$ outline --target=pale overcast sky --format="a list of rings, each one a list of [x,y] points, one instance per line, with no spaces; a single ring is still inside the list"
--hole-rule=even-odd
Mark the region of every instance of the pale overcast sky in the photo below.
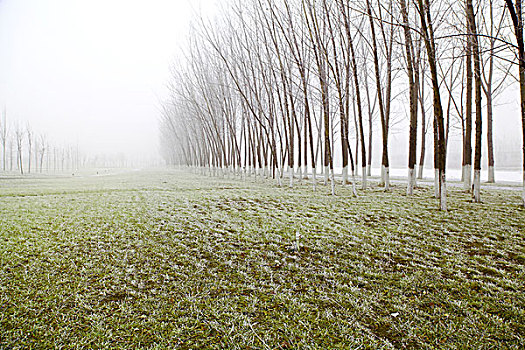
[[[58,143],[78,143],[83,150],[92,153],[156,154],[158,145],[157,124],[159,101],[167,95],[165,86],[169,78],[170,64],[188,35],[190,22],[197,11],[213,11],[213,0],[146,0],[0,0],[0,107],[7,107],[8,119],[29,122],[36,132],[47,134],[49,139]]]

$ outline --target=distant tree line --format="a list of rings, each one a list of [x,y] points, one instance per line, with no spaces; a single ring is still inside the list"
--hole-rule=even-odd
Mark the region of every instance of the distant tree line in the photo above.
[[[79,151],[78,146],[70,145],[59,146],[52,144],[45,134],[35,132],[28,122],[25,126],[18,120],[12,121],[8,120],[6,111],[4,108],[0,122],[0,137],[1,157],[0,172],[25,174],[34,173],[49,173],[68,172],[77,170],[84,165],[85,159]]]
[[[461,133],[463,180],[465,189],[471,191],[476,202],[481,201],[480,180],[482,146],[487,148],[490,182],[494,182],[494,152],[493,111],[496,98],[512,84],[520,84],[521,125],[517,125],[525,140],[525,60],[521,1],[465,0],[368,0],[364,1],[322,0],[248,0],[231,2],[214,22],[201,18],[192,33],[185,56],[173,71],[170,100],[164,105],[161,126],[161,147],[164,158],[171,164],[192,166],[210,174],[234,173],[242,176],[273,177],[281,184],[286,175],[290,186],[310,175],[315,190],[319,171],[335,195],[334,157],[339,157],[342,165],[342,184],[351,183],[356,193],[358,175],[361,189],[365,191],[370,173],[374,131],[381,135],[381,185],[388,191],[390,184],[389,139],[393,126],[403,117],[407,118],[408,172],[407,194],[413,194],[417,178],[422,178],[428,137],[432,138],[435,175],[435,195],[442,210],[446,210],[446,158],[449,135],[456,130]],[[523,164],[524,183],[522,199],[525,206],[525,160]],[[522,142],[522,152],[525,159],[525,146]]]
[[[73,144],[52,142],[45,134],[36,132],[29,123],[25,124],[18,120],[9,120],[5,107],[0,116],[0,174],[5,174],[58,173],[73,173],[81,169],[118,168],[136,168],[158,166],[157,160],[146,157],[129,159],[124,153],[115,153],[87,154],[81,150],[77,144]]]

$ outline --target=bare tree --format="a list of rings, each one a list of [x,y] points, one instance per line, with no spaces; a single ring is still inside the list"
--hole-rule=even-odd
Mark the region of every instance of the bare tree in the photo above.
[[[435,132],[437,144],[437,150],[436,155],[438,171],[440,210],[447,211],[446,190],[446,176],[445,172],[446,162],[446,154],[444,128],[443,112],[439,87],[438,73],[437,69],[436,48],[429,0],[417,0],[418,11],[420,16],[421,24],[422,34],[426,49],[431,73],[431,78],[433,90],[433,104],[434,110]]]
[[[407,194],[412,196],[416,180],[415,168],[417,144],[417,114],[418,102],[417,100],[418,88],[415,75],[414,62],[414,52],[412,44],[411,32],[409,25],[409,19],[407,6],[405,0],[400,0],[400,4],[403,21],[403,25],[408,78],[409,82],[410,123],[409,130],[409,148],[408,171],[408,179]]]
[[[13,171],[14,168],[13,164],[14,162],[13,161],[15,150],[15,142],[14,135],[10,134],[12,135],[8,135],[9,156],[9,170],[12,171]],[[18,160],[15,161],[18,163]],[[19,158],[14,157],[17,159]]]
[[[485,7],[480,10],[482,26],[481,27],[484,32],[485,36],[480,36],[480,40],[488,41],[488,49],[480,50],[482,67],[482,84],[483,92],[486,98],[486,110],[487,116],[486,120],[487,128],[487,149],[488,171],[488,183],[495,183],[495,172],[494,165],[495,165],[493,132],[493,110],[494,100],[498,94],[502,92],[502,88],[506,86],[507,79],[512,65],[506,64],[498,69],[496,60],[498,52],[502,50],[502,44],[497,43],[497,38],[501,36],[505,28],[504,23],[506,16],[504,6],[498,14],[495,7],[494,0],[485,0]]]
[[[28,148],[28,167],[27,172],[30,173],[31,171],[32,160],[33,144],[33,136],[34,136],[31,128],[29,124],[27,124],[26,127],[27,144]]]
[[[44,157],[48,148],[46,139],[44,135],[40,135],[39,144],[39,148],[37,153],[38,153],[40,161],[40,165],[39,172],[42,173],[43,169]]]
[[[2,120],[0,122],[0,139],[2,146],[2,163],[3,171],[7,171],[7,144],[8,136],[7,119],[7,115],[6,108],[4,107]]]
[[[477,32],[476,22],[472,0],[466,0],[466,7],[469,29],[469,40],[471,43],[472,53],[474,65],[475,97],[476,117],[475,124],[476,128],[475,139],[474,174],[474,192],[473,194],[475,202],[481,202],[480,194],[481,186],[480,180],[481,162],[482,121],[482,117],[481,113],[482,109],[481,98],[481,64],[479,44]]]
[[[307,0],[303,0],[303,5],[305,8],[305,17],[309,35],[312,44],[315,60],[317,67],[318,76],[321,95],[321,102],[324,137],[324,160],[325,182],[330,179],[332,194],[335,195],[335,182],[333,168],[333,153],[331,143],[330,102],[328,74],[328,68],[327,45],[325,35],[326,28],[321,28],[319,19],[313,5]]]
[[[380,115],[383,144],[382,149],[382,163],[381,180],[385,187],[385,190],[388,190],[390,185],[389,176],[388,136],[389,132],[389,114],[390,96],[391,81],[390,77],[391,71],[391,45],[385,42],[386,47],[387,67],[387,75],[390,75],[387,79],[386,98],[383,97],[383,90],[381,84],[380,66],[379,57],[379,52],[377,44],[377,39],[374,21],[375,16],[372,13],[372,8],[370,0],[367,0],[366,5],[366,9],[370,24],[372,48],[375,74],[377,97]],[[379,21],[382,26],[384,21]]]
[[[15,130],[15,138],[17,150],[17,165],[19,170],[21,174],[24,174],[23,167],[23,156],[22,149],[23,151],[24,132],[20,126],[20,124],[18,124]]]
[[[462,176],[465,190],[470,191],[472,184],[472,103],[473,99],[472,95],[473,89],[472,55],[472,42],[470,33],[471,29],[469,20],[468,9],[465,13],[466,17],[467,36],[466,45],[466,65],[465,69],[466,73],[466,89],[465,112],[463,136],[463,158],[462,169],[463,173]]]
[[[523,180],[522,203],[525,207],[525,47],[523,31],[523,23],[522,4],[521,0],[506,0],[506,2],[514,29],[515,38],[517,43],[517,48],[516,48],[518,59],[520,95],[522,130],[522,147],[523,159],[522,163],[523,169]]]
[[[417,179],[423,179],[423,175],[425,159],[426,151],[426,136],[429,125],[426,124],[431,122],[426,117],[425,94],[425,74],[421,74],[419,87],[418,92],[418,99],[421,112],[421,132],[420,136],[421,140],[419,166]],[[419,64],[415,68],[424,72],[426,66],[418,67],[424,64],[423,60],[418,57]]]
[[[351,60],[348,60],[348,70],[351,65],[354,81],[353,79],[353,84],[355,91],[355,99],[357,107],[357,118],[356,133],[358,129],[357,138],[361,144],[361,155],[362,177],[362,189],[365,190],[367,186],[367,178],[368,174],[367,169],[367,160],[364,131],[363,120],[363,111],[361,95],[361,89],[359,79],[359,68],[357,64],[356,51],[354,47],[354,40],[351,32],[350,15],[342,0],[339,0],[339,7],[343,17],[343,20],[348,47],[350,51]],[[351,72],[347,72],[348,78]],[[356,151],[356,160],[358,160]]]

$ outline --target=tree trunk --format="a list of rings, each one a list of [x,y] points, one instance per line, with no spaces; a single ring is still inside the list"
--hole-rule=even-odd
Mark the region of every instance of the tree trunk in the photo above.
[[[478,41],[476,24],[472,0],[467,0],[466,6],[468,18],[468,24],[470,28],[470,34],[469,38],[471,43],[474,65],[475,95],[476,116],[475,125],[476,126],[475,141],[474,170],[474,201],[478,203],[481,202],[480,191],[481,150],[482,132],[482,112],[481,95],[481,65]]]
[[[523,173],[522,196],[522,204],[525,208],[525,48],[523,32],[522,4],[521,0],[515,0],[515,6],[511,0],[506,0],[507,5],[513,24],[518,48],[519,70],[520,98],[521,111],[522,129],[522,161]]]
[[[425,158],[426,150],[426,113],[424,100],[425,96],[424,85],[425,84],[424,79],[424,73],[421,77],[421,82],[420,86],[421,86],[419,93],[419,102],[421,110],[421,150],[419,164],[419,170],[417,178],[419,179],[423,179],[423,174]]]
[[[370,95],[368,81],[368,72],[365,72],[364,77],[364,85],[367,99],[368,119],[368,129],[369,133],[368,136],[368,154],[366,166],[366,172],[367,176],[371,176],[372,151],[373,131],[373,111],[372,111]]]
[[[471,36],[467,35],[466,54],[466,102],[465,128],[463,144],[463,152],[462,175],[465,190],[471,191],[472,186],[472,139],[471,141],[472,134],[472,95],[473,83],[472,60],[472,43]],[[466,16],[467,18],[467,33],[471,34],[471,27],[468,22],[470,17],[467,10]]]
[[[405,0],[400,0],[401,9],[403,20],[403,24],[405,44],[405,48],[407,63],[407,69],[409,84],[410,121],[409,140],[408,178],[407,194],[412,196],[415,185],[415,173],[414,169],[416,161],[417,133],[417,88],[414,76],[412,41],[409,26],[408,12]]]
[[[326,73],[322,64],[321,67],[320,77],[322,100],[323,116],[324,138],[324,155],[325,177],[325,184],[329,180],[331,183],[332,194],[334,195],[334,189],[333,166],[331,150],[330,133],[330,117],[329,104],[328,87],[326,79]]]
[[[434,170],[435,174],[434,179],[434,192],[435,198],[440,198],[440,191],[441,185],[440,187],[439,156],[439,139],[438,124],[436,118],[434,118],[433,123],[434,149]]]
[[[360,86],[358,76],[358,69],[356,61],[356,57],[353,43],[353,39],[351,35],[349,22],[347,17],[345,14],[345,25],[346,33],[348,40],[348,44],[350,48],[353,75],[354,79],[354,84],[356,99],[358,119],[358,129],[359,139],[361,143],[362,183],[362,189],[365,190],[367,186],[367,160],[365,142],[364,136],[363,117],[362,104],[361,99]],[[358,156],[356,152],[356,160]]]
[[[388,145],[388,123],[382,94],[381,81],[379,69],[379,61],[377,43],[375,31],[374,20],[371,10],[370,0],[367,0],[367,12],[369,19],[372,38],[372,46],[374,63],[376,82],[376,87],[379,106],[382,130],[382,157],[381,180],[381,184],[385,185],[385,190],[389,190],[389,168]]]
[[[421,22],[422,30],[430,68],[433,88],[433,94],[434,116],[437,126],[435,129],[437,136],[437,148],[438,172],[440,199],[440,208],[443,212],[447,210],[446,191],[446,174],[445,176],[446,158],[443,111],[440,96],[436,57],[436,52],[432,24],[431,20],[429,0],[425,0],[425,5],[423,5],[423,0],[417,0]]]
[[[486,95],[487,99],[487,143],[488,171],[488,178],[487,183],[495,183],[494,157],[493,132],[493,123],[492,92],[488,91]]]

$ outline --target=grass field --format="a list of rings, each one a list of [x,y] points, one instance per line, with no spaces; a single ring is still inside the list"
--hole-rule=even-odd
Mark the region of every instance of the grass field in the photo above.
[[[315,194],[307,184],[292,188],[277,188],[274,183],[221,179],[167,171],[84,177],[0,179],[0,349],[52,348],[255,349],[525,349],[525,211],[518,206],[520,193],[493,190],[482,193],[484,204],[472,204],[469,194],[450,188],[449,213],[439,212],[430,186],[418,189],[414,197],[406,197],[404,185],[395,185],[391,193],[374,186],[355,199],[349,189],[339,188],[337,197],[329,196],[329,188],[321,186]]]

